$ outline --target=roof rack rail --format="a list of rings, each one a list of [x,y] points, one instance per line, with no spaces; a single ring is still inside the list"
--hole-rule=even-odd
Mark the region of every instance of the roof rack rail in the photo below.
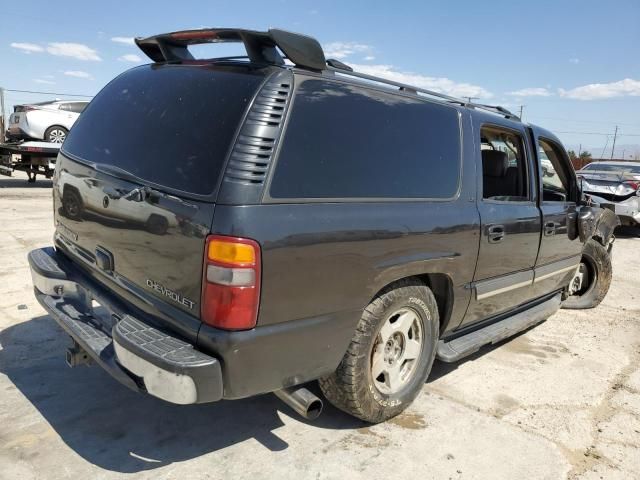
[[[317,40],[308,36],[278,29],[271,29],[266,32],[242,29],[228,28],[208,28],[204,29],[179,31],[142,38],[135,38],[136,44],[153,62],[195,60],[187,48],[191,45],[213,43],[240,42],[244,44],[251,62],[284,65],[284,60],[276,48],[280,49],[290,61],[297,66],[314,70],[322,70],[326,68],[326,62],[322,48]]]
[[[484,110],[501,115],[508,119],[520,121],[519,117],[503,107],[476,103],[468,101],[441,93],[391,80],[355,71],[347,65],[340,62],[341,66],[338,66],[334,61],[327,66],[327,70],[343,75],[354,77],[398,87],[401,91],[414,94],[420,94],[427,95],[448,101],[449,102],[472,108]]]

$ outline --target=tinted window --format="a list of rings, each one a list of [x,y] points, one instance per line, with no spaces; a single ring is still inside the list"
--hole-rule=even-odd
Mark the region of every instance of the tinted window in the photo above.
[[[457,190],[460,168],[460,135],[457,109],[450,107],[352,85],[319,80],[306,80],[298,89],[269,193],[275,198],[342,198],[349,197],[448,198],[454,196]]]
[[[87,102],[73,102],[67,104],[61,105],[60,109],[62,110],[63,109],[72,112],[76,113],[80,113],[86,108],[87,104]]]
[[[168,65],[148,65],[133,69],[116,78],[98,94],[75,124],[64,144],[64,151],[83,160],[117,166],[146,181],[179,190],[200,194],[208,194],[214,190],[226,155],[239,123],[247,106],[262,80],[262,74],[248,74],[248,67],[227,67]]]
[[[526,159],[522,137],[513,131],[494,127],[482,127],[480,133],[481,141],[480,145],[483,168],[483,198],[501,201],[525,201],[529,199],[529,186]]]

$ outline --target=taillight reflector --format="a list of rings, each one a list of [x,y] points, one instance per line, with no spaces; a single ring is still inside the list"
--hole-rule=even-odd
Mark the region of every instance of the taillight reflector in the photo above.
[[[201,319],[204,323],[218,328],[230,330],[243,330],[255,327],[257,318],[260,295],[260,280],[261,266],[260,247],[258,243],[252,240],[248,239],[215,235],[209,235],[206,241],[201,306]]]

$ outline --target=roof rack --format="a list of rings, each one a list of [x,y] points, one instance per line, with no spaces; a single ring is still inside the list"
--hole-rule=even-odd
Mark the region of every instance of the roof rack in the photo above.
[[[284,65],[284,58],[288,59],[296,66],[317,71],[325,70],[339,74],[397,87],[403,92],[430,96],[467,107],[484,110],[501,115],[508,119],[520,121],[519,117],[503,107],[475,103],[430,90],[354,71],[351,67],[335,59],[326,59],[322,48],[317,40],[309,36],[278,29],[270,29],[265,32],[233,28],[206,28],[204,29],[179,31],[142,38],[136,38],[135,43],[153,62],[194,60],[193,55],[189,52],[188,47],[195,44],[237,42],[243,43],[247,52],[248,59],[252,62],[276,65]],[[230,60],[244,57],[223,57]]]
[[[520,121],[519,117],[503,107],[476,103],[467,101],[438,92],[402,83],[380,77],[353,71],[351,67],[329,58],[326,69],[339,74],[394,86],[399,88],[401,91],[414,94],[421,94],[430,96],[445,100],[449,102],[472,108],[479,109],[502,115],[508,119]],[[347,68],[339,67],[337,63],[344,65]]]
[[[213,43],[240,42],[244,44],[251,62],[284,65],[284,60],[276,48],[280,49],[288,59],[298,66],[314,70],[323,70],[326,66],[326,62],[322,48],[316,39],[308,36],[278,29],[271,29],[266,32],[231,28],[208,28],[196,30],[190,30],[167,33],[144,38],[136,38],[135,43],[153,62],[194,60],[193,56],[187,48],[191,45]]]

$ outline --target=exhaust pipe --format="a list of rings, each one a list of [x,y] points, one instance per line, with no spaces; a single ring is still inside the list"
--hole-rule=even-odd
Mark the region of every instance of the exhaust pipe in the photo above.
[[[275,391],[274,394],[285,403],[291,407],[295,411],[303,417],[310,420],[316,419],[322,411],[323,407],[323,401],[306,388],[298,387],[291,387]]]

